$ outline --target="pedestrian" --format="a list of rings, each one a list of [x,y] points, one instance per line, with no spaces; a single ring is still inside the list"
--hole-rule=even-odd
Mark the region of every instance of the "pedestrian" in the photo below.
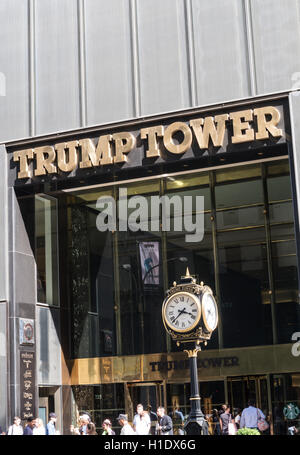
[[[89,415],[87,414],[82,414],[79,418],[80,423],[79,430],[79,434],[82,435],[86,435],[87,433],[87,426],[90,422],[91,424],[91,419]]]
[[[8,429],[7,435],[23,435],[23,428],[21,424],[21,420],[20,417],[16,416],[15,416],[13,420],[13,423]]]
[[[297,428],[294,424],[290,424],[290,426],[288,428],[288,435],[296,435],[298,433],[298,429]],[[292,421],[291,423],[293,423]]]
[[[156,434],[163,435],[173,435],[173,424],[172,420],[169,416],[165,414],[165,408],[161,406],[157,408],[158,421],[156,433]]]
[[[92,422],[91,422],[87,424],[87,428],[86,433],[88,435],[97,435],[96,428],[95,424]]]
[[[175,405],[173,410],[170,416],[172,419],[173,426],[173,430],[174,434],[184,434],[183,426],[184,424],[184,418],[183,414],[179,409],[179,407]]]
[[[121,435],[134,435],[136,434],[132,427],[131,426],[128,421],[128,418],[126,414],[119,414],[119,415],[117,419],[122,428],[120,434]]]
[[[251,428],[258,429],[258,420],[261,419],[265,419],[265,416],[259,408],[255,407],[255,401],[251,398],[248,402],[248,407],[243,410],[241,415],[240,424],[240,428]]]
[[[50,413],[49,416],[49,421],[46,428],[46,435],[55,435],[57,434],[56,429],[56,425],[57,417],[55,413]]]
[[[27,420],[27,424],[24,430],[23,435],[33,435],[33,430],[35,426],[35,421],[33,417],[28,417]]]
[[[216,435],[220,435],[221,433],[220,423],[219,420],[219,413],[217,409],[213,409],[212,416],[213,430],[213,434]]]
[[[137,408],[137,413],[134,417],[133,422],[133,428],[137,435],[148,435],[150,431],[151,426],[151,422],[149,414],[145,411],[144,412],[143,405],[138,403]]]
[[[240,428],[240,424],[241,414],[242,413],[241,409],[237,409],[235,414],[234,417],[235,424],[238,430]]]
[[[46,430],[44,426],[43,420],[39,418],[36,418],[35,421],[35,426],[33,430],[33,435],[46,435]]]
[[[110,420],[109,419],[105,419],[102,424],[102,426],[103,430],[102,435],[115,435],[115,433],[112,429],[112,424]]]
[[[225,412],[226,408],[227,405],[225,404],[223,404],[218,412],[219,412],[219,416],[223,413]]]
[[[87,414],[83,414],[79,416],[78,423],[78,427],[74,428],[73,424],[72,426],[71,424],[70,430],[73,434],[78,435],[86,435],[87,433],[87,426],[89,423],[93,423],[91,421],[91,417]]]
[[[230,423],[234,424],[234,420],[231,413],[230,412],[230,406],[228,405],[225,406],[225,411],[221,414],[219,419],[221,434],[224,435],[228,435],[229,433],[229,425]]]

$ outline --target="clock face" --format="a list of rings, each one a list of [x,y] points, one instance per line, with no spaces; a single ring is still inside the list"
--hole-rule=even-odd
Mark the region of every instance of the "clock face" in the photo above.
[[[196,327],[199,322],[201,314],[201,308],[200,303],[197,297],[187,292],[179,292],[171,296],[170,296],[163,307],[163,319],[170,328],[176,332],[182,333],[187,332],[192,330]]]
[[[217,326],[218,320],[217,306],[214,298],[213,295],[208,292],[205,292],[202,299],[202,304],[203,320],[207,330],[211,331],[215,330],[216,326]]]

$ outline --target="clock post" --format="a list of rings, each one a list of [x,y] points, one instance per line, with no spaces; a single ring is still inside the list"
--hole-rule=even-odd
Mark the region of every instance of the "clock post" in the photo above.
[[[176,341],[178,346],[183,345],[189,359],[191,392],[190,400],[191,404],[191,408],[189,416],[185,426],[186,433],[189,435],[208,435],[208,424],[201,410],[199,388],[197,359],[197,355],[201,348],[200,346],[202,342],[206,345],[213,331],[217,327],[218,319],[217,305],[210,287],[204,285],[204,283],[197,284],[195,278],[191,276],[187,267],[186,275],[182,277],[179,283],[174,282],[173,287],[168,290],[162,308],[162,319],[167,332],[171,335],[174,341]]]
[[[192,342],[190,348],[183,351],[187,353],[189,359],[190,373],[190,377],[191,393],[190,400],[191,408],[189,416],[187,421],[185,425],[185,430],[188,435],[208,435],[208,424],[203,413],[201,409],[201,399],[199,393],[198,371],[197,360],[197,354],[201,349],[198,342],[194,342],[194,347]]]

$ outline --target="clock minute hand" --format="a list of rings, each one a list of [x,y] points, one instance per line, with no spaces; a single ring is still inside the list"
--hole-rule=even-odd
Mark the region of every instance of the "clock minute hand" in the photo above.
[[[182,311],[182,313],[187,314],[191,316],[193,316],[193,314],[189,312],[186,312],[185,309]]]
[[[176,321],[179,316],[185,312],[185,307],[183,310],[179,310],[178,309],[179,313],[175,319],[174,319],[173,323]]]

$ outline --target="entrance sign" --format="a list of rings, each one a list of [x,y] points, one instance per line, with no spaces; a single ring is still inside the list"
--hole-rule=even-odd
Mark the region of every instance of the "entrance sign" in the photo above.
[[[99,127],[97,134],[95,129],[95,136],[83,137],[84,131],[76,131],[72,137],[56,143],[42,142],[33,147],[13,151],[13,164],[17,169],[16,178],[20,180],[37,178],[45,175],[65,177],[88,174],[94,169],[101,168],[105,169],[109,166],[139,167],[145,164],[150,164],[177,161],[182,158],[187,159],[198,158],[205,154],[213,155],[217,153],[234,152],[240,150],[240,144],[247,143],[247,149],[261,147],[272,143],[285,142],[285,118],[283,106],[279,104],[275,105],[252,106],[241,108],[220,109],[215,112],[193,112],[188,115],[183,113],[180,119],[171,117],[161,120],[161,124],[153,124],[154,120],[148,126],[149,120],[131,122],[131,131],[120,131],[120,127]]]

